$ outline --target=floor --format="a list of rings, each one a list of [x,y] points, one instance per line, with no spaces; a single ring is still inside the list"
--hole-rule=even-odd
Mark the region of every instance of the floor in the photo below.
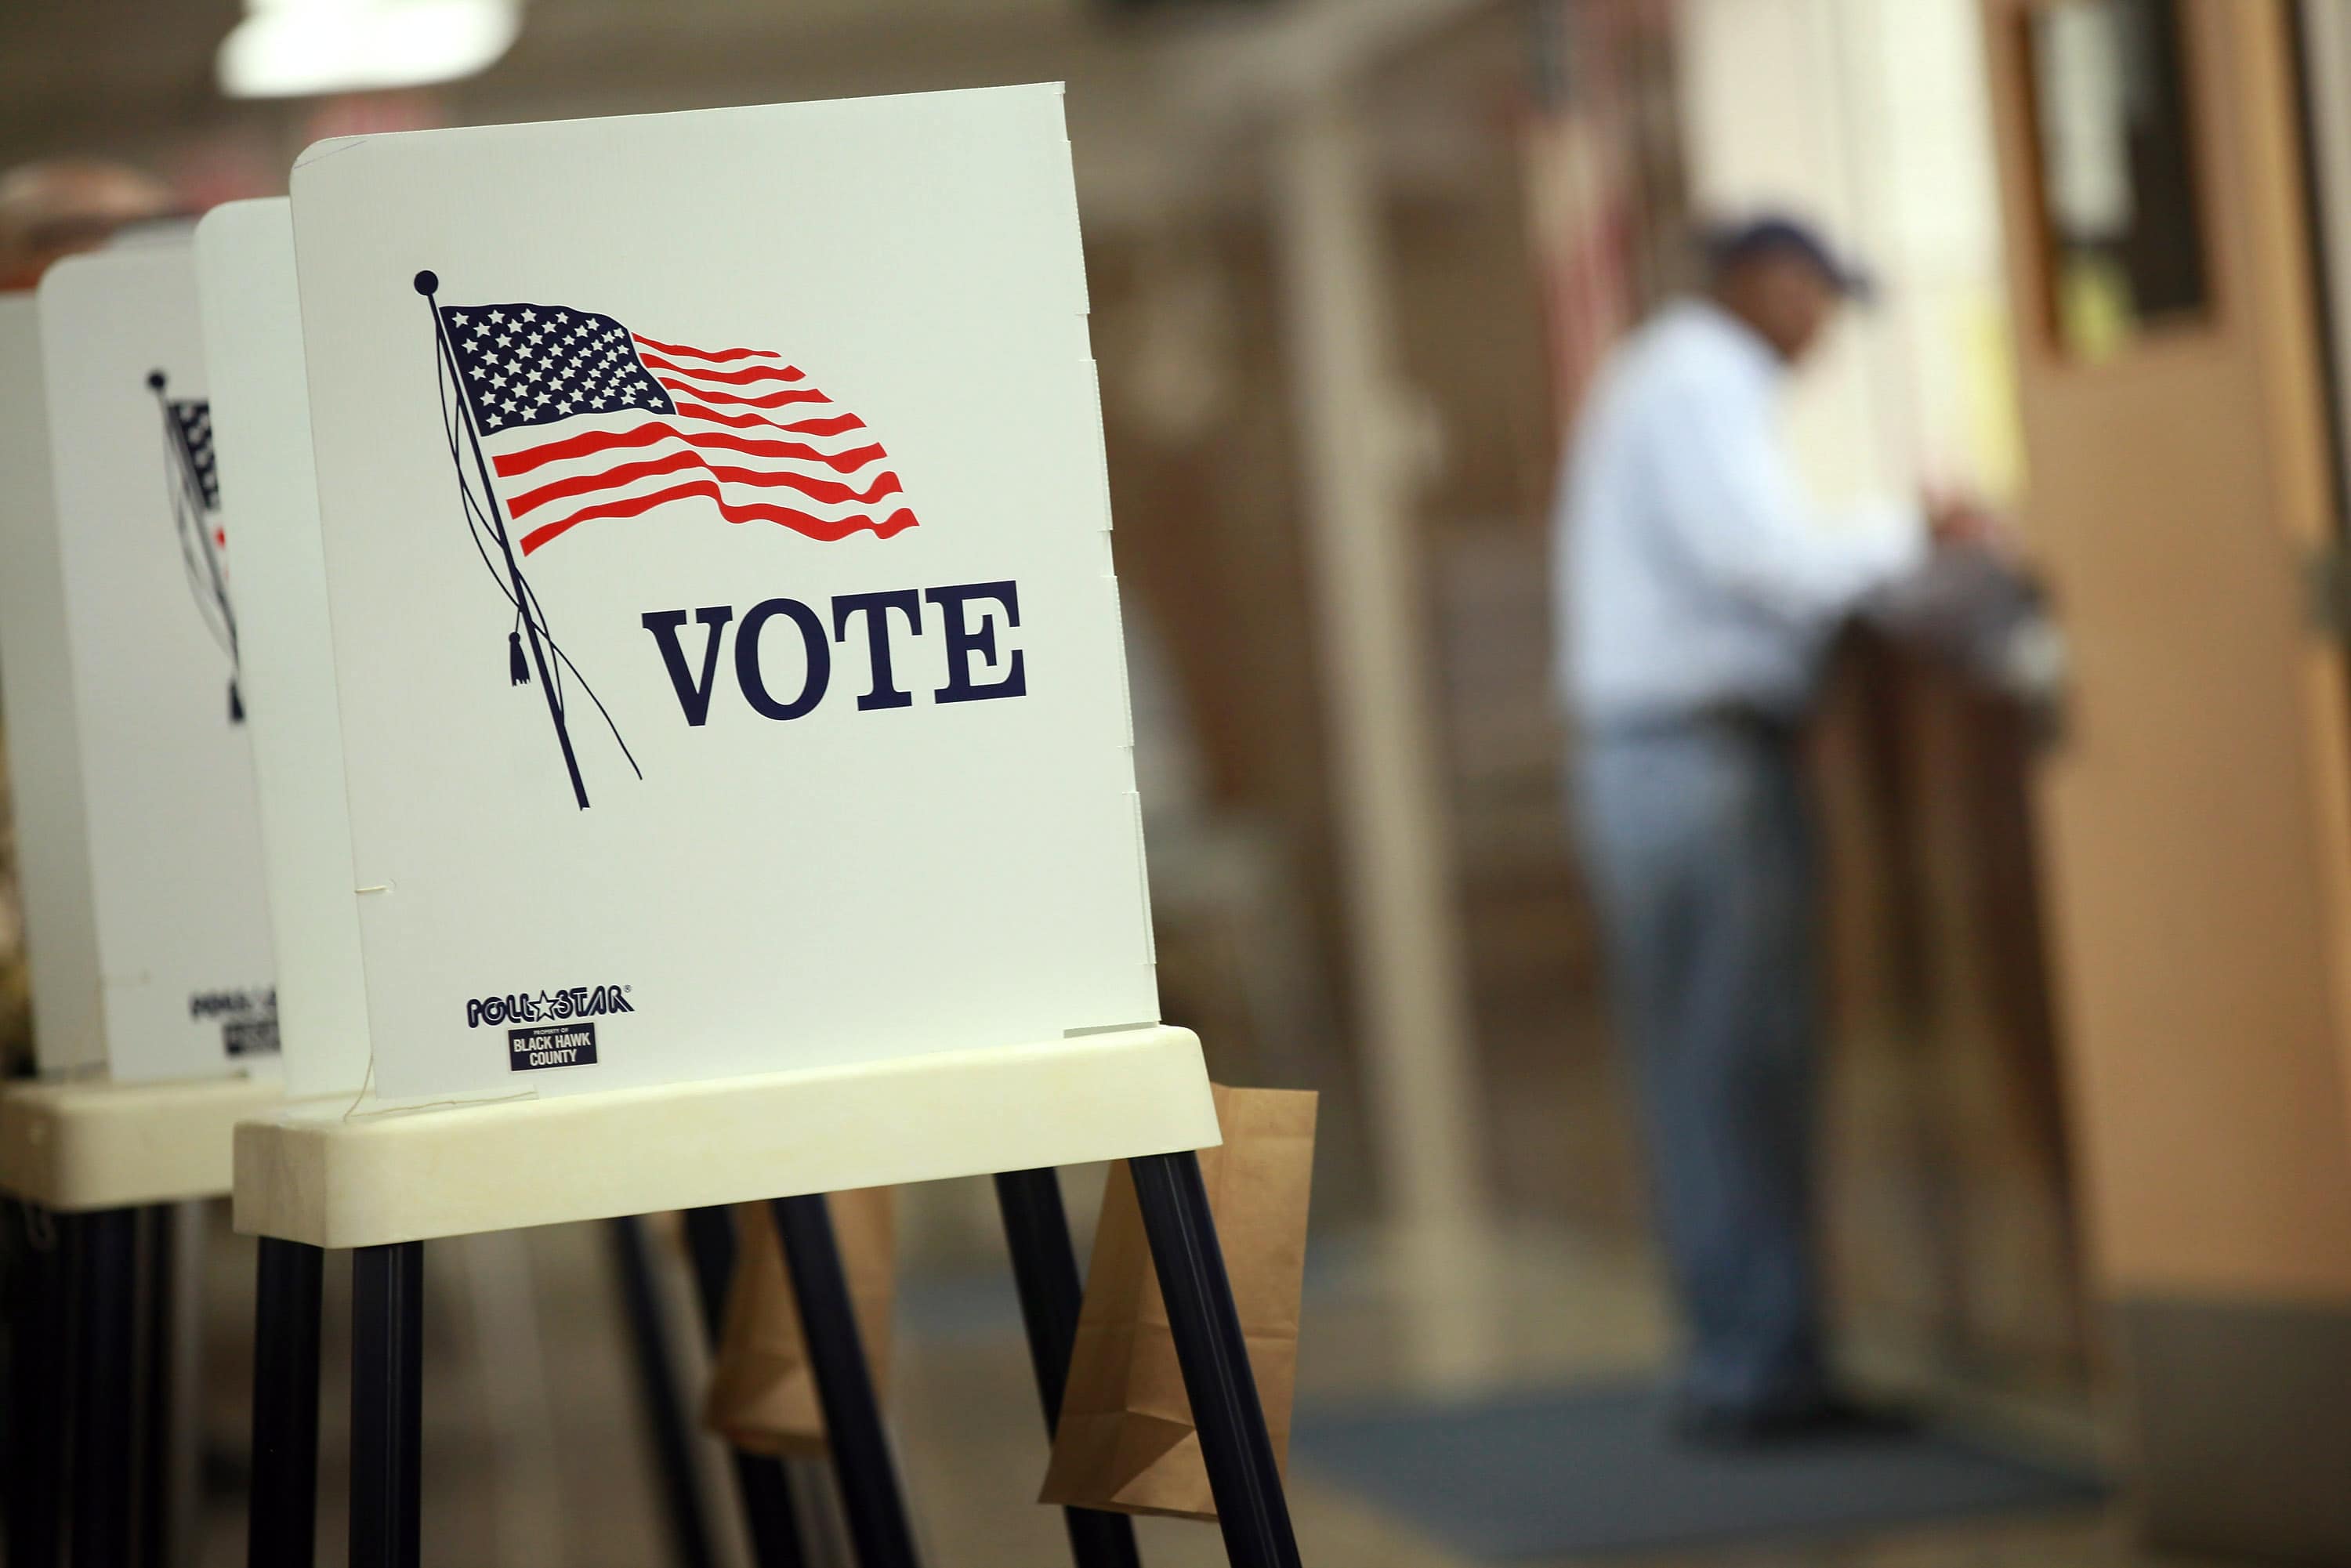
[[[1561,1385],[1658,1366],[1670,1354],[1668,1321],[1644,1236],[1638,1164],[1588,930],[1559,862],[1555,802],[1547,788],[1478,815],[1497,843],[1466,907],[1476,982],[1487,1185],[1511,1222],[1490,1236],[1398,1237],[1374,1228],[1382,1194],[1354,1065],[1311,1030],[1263,1030],[1201,1009],[1241,988],[1207,945],[1163,916],[1162,972],[1170,1017],[1198,1027],[1223,1081],[1320,1086],[1325,1093],[1298,1380],[1301,1406],[1395,1393]],[[1826,1079],[1830,1251],[1850,1358],[1872,1375],[2077,1458],[2107,1442],[2088,1395],[2061,1211],[2016,1148],[2006,1103],[1970,1057],[1943,1061],[1870,1030],[1843,1030]],[[626,1568],[672,1562],[601,1227],[569,1227],[429,1246],[425,1560],[508,1568]],[[988,1185],[958,1181],[902,1194],[897,1346],[886,1396],[926,1562],[994,1568],[1068,1561],[1058,1515],[1034,1503],[1047,1452]],[[1648,1568],[2227,1568],[2141,1553],[2120,1505],[2070,1514],[1642,1561]],[[242,1560],[241,1486],[251,1244],[221,1233],[208,1253],[207,1442],[214,1483],[201,1563],[225,1568]],[[1290,1502],[1306,1562],[1326,1568],[1454,1568],[1461,1560],[1303,1468],[1290,1475]],[[319,1562],[343,1562],[348,1270],[329,1267]],[[1137,1529],[1153,1568],[1222,1562],[1213,1525],[1145,1519]],[[1102,1180],[1099,1170],[1064,1174],[1082,1245]],[[684,1267],[673,1236],[659,1246],[675,1318],[690,1323]],[[716,1444],[705,1453],[708,1495],[732,1495]],[[821,1470],[807,1470],[802,1500],[830,1497]],[[725,1568],[747,1562],[731,1532],[717,1543]],[[682,1360],[702,1354],[695,1335],[680,1333]]]
[[[430,1247],[425,1461],[426,1560],[435,1565],[632,1567],[671,1560],[622,1343],[601,1228],[572,1227]],[[1300,1376],[1302,1404],[1416,1386],[1444,1388],[1564,1381],[1655,1364],[1667,1351],[1656,1283],[1643,1257],[1546,1228],[1502,1235],[1438,1260],[1426,1248],[1354,1239],[1318,1248],[1310,1272]],[[1045,1451],[1010,1285],[1000,1270],[960,1264],[904,1281],[888,1398],[927,1560],[985,1568],[1067,1560],[1057,1517],[1033,1503]],[[1968,1524],[1860,1540],[1642,1560],[1650,1568],[2116,1568],[2159,1561],[2135,1551],[2123,1513],[2105,1509],[2063,1517]],[[226,1565],[242,1561],[241,1479],[250,1244],[216,1232],[207,1249],[206,1508],[201,1563]],[[1308,1563],[1360,1568],[1447,1568],[1459,1561],[1356,1499],[1301,1473],[1290,1478],[1294,1518]],[[320,1563],[343,1562],[347,1329],[345,1270],[329,1268]],[[1146,1561],[1160,1568],[1223,1561],[1213,1526],[1148,1519],[1139,1523]],[[947,1184],[909,1206],[909,1232],[950,1232],[987,1211],[984,1184]],[[2095,1438],[2081,1412],[2019,1410],[2045,1432]],[[664,1243],[665,1284],[683,1318],[686,1289],[682,1258]],[[1081,1223],[1095,1173],[1073,1173],[1068,1184]],[[717,1543],[721,1563],[745,1562],[731,1532]],[[706,1482],[726,1485],[714,1444]]]
[[[1643,1236],[1638,1170],[1588,939],[1556,875],[1531,871],[1471,900],[1489,1186],[1502,1212],[1522,1218],[1488,1237],[1395,1237],[1372,1228],[1381,1199],[1354,1076],[1344,1061],[1231,1051],[1238,1031],[1198,1019],[1216,1069],[1232,1082],[1322,1085],[1326,1097],[1299,1375],[1301,1405],[1407,1391],[1557,1385],[1656,1366],[1670,1354],[1668,1322]],[[1830,1241],[1849,1348],[1864,1370],[2076,1458],[2107,1439],[2086,1394],[2062,1225],[2002,1127],[2001,1102],[1977,1079],[1866,1037],[1841,1040],[1829,1085]],[[429,1246],[424,1556],[437,1567],[633,1568],[672,1561],[601,1227],[566,1227]],[[1046,1448],[987,1184],[961,1181],[908,1191],[900,1212],[902,1279],[888,1402],[926,1561],[988,1568],[1068,1561],[1057,1514],[1034,1503]],[[2141,1553],[2122,1505],[2054,1517],[1975,1523],[1858,1539],[1642,1560],[1646,1568],[2227,1568]],[[200,1564],[240,1563],[252,1249],[216,1225],[206,1254],[205,1436],[208,1483]],[[1303,1469],[1290,1478],[1293,1514],[1307,1563],[1352,1568],[1451,1568],[1462,1560]],[[348,1270],[329,1270],[319,1563],[343,1562]],[[1212,1525],[1145,1519],[1138,1529],[1153,1568],[1223,1561]],[[657,1238],[674,1317],[690,1324],[684,1269],[673,1236]],[[1081,1170],[1064,1180],[1082,1239],[1102,1173]],[[1165,940],[1171,1016],[1186,1019],[1180,946]],[[746,1563],[729,1510],[718,1507],[720,1565]],[[708,1495],[732,1495],[716,1444],[705,1453]],[[808,1471],[803,1499],[828,1497],[821,1471]],[[694,1334],[680,1331],[680,1359],[700,1356]],[[1210,972],[1191,991],[1218,993]]]

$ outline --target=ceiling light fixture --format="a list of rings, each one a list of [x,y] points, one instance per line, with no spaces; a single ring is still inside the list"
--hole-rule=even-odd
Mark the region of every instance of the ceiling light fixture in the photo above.
[[[219,86],[227,96],[244,98],[303,96],[421,86],[472,77],[496,62],[512,44],[520,28],[520,0],[246,0],[247,14],[223,41],[215,61]]]

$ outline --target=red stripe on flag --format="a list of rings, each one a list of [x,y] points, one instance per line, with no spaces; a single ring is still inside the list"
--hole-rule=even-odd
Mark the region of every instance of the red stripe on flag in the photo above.
[[[812,419],[782,424],[777,427],[789,433],[821,436],[831,435],[865,428],[864,422],[854,414],[844,413],[840,415]]]
[[[646,353],[640,356],[643,363],[651,369],[672,371],[705,382],[739,384],[763,380],[798,382],[805,379],[804,372],[795,366],[777,368],[755,367],[738,371],[723,371],[679,365],[656,354]]]
[[[728,414],[699,404],[679,400],[675,405],[681,415],[736,427],[763,426],[794,434],[828,434],[845,430],[864,428],[863,422],[852,415],[787,423],[758,414]],[[679,390],[674,386],[671,390],[674,398]]]
[[[724,498],[715,480],[696,479],[657,492],[591,507],[524,534],[520,543],[526,555],[580,523],[597,518],[633,517],[673,501],[698,496],[711,500],[728,522],[771,521],[821,542],[833,542],[867,530],[884,539],[917,524],[913,511],[903,507],[880,519],[862,514],[847,519],[823,519],[791,507],[767,503],[732,503]]]
[[[746,359],[781,359],[781,355],[773,351],[735,348],[713,350],[664,342],[640,334],[631,333],[632,340],[639,344],[664,353],[686,355],[716,362],[725,362]]]
[[[550,463],[590,455],[605,450],[648,446],[669,437],[697,447],[738,452],[747,455],[800,459],[821,465],[846,475],[888,455],[881,444],[871,443],[841,453],[827,454],[803,444],[734,435],[720,431],[686,433],[664,422],[652,422],[621,432],[596,431],[496,456],[492,465],[501,477],[517,477]]]
[[[641,462],[623,464],[595,474],[576,476],[523,493],[508,501],[509,515],[517,519],[544,506],[581,495],[620,488],[639,479],[699,466],[723,482],[755,486],[792,488],[816,502],[835,505],[851,502],[867,506],[903,491],[903,484],[894,473],[884,471],[863,491],[841,482],[812,477],[789,470],[714,465],[695,451],[684,451]]]
[[[695,387],[680,389],[664,378],[657,378],[674,393],[680,390],[687,391],[709,402],[733,406],[771,408],[798,404],[830,402],[825,394],[814,389],[782,391],[754,396],[712,391]]]

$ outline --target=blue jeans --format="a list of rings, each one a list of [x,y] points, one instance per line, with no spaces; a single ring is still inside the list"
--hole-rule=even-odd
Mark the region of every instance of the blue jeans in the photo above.
[[[1642,1101],[1650,1186],[1689,1344],[1681,1393],[1687,1403],[1732,1413],[1768,1412],[1807,1404],[1825,1391],[1812,1223],[1815,1079],[1813,851],[1807,803],[1792,738],[1728,716],[1602,729],[1586,737],[1575,764],[1574,813],[1587,874],[1610,952],[1617,1012]]]

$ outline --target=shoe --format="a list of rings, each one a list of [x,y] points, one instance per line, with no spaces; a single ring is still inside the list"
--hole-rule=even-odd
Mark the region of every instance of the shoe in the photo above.
[[[1896,1408],[1867,1405],[1832,1391],[1809,1399],[1744,1409],[1685,1402],[1674,1410],[1670,1426],[1677,1439],[1694,1447],[1724,1449],[1750,1449],[1800,1443],[1900,1440],[1915,1434],[1919,1425],[1914,1416]]]

